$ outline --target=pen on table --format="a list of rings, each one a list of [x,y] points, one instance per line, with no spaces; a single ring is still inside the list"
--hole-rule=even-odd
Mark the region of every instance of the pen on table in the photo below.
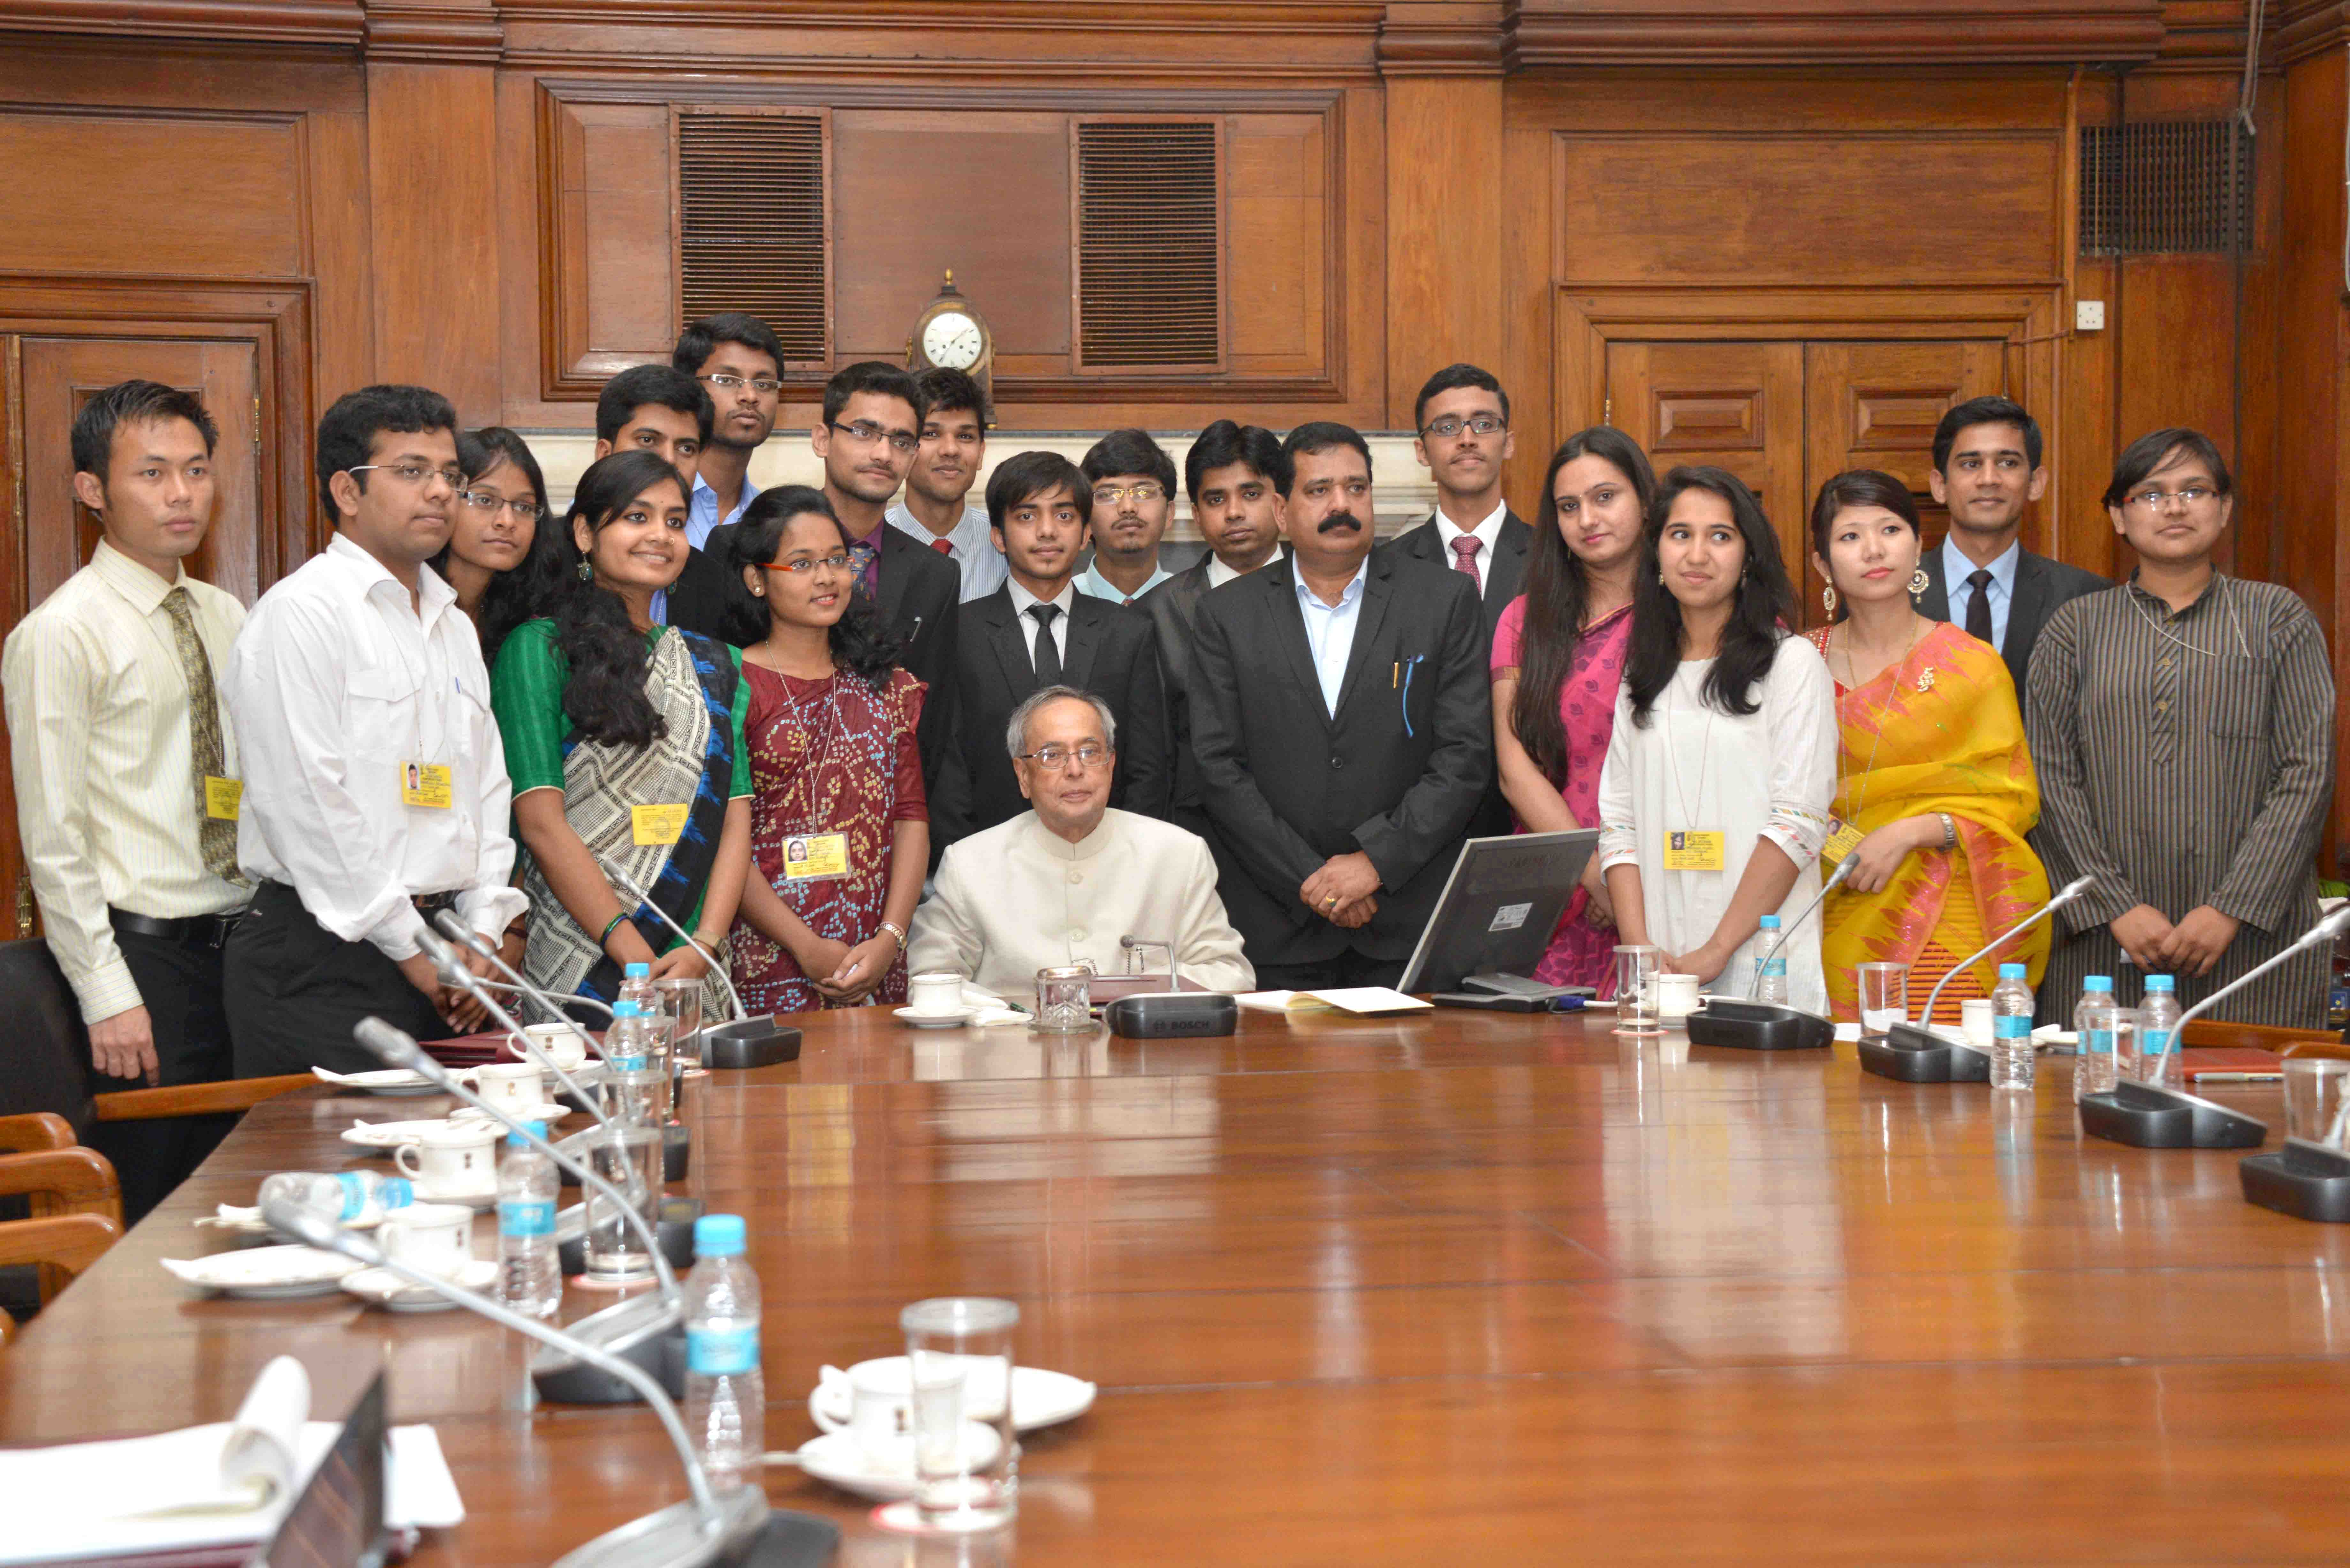
[[[2280,1082],[2282,1076],[2281,1072],[2211,1072],[2206,1071],[2192,1075],[2198,1084],[2222,1083],[2250,1083]]]

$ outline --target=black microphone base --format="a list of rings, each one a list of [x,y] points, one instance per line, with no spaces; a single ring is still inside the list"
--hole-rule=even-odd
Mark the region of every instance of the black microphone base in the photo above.
[[[2077,1103],[2084,1131],[2091,1136],[2132,1147],[2158,1148],[2255,1148],[2264,1142],[2268,1127],[2261,1120],[2182,1091],[2161,1088],[2125,1080],[2113,1090],[2083,1096]]]
[[[794,1062],[799,1057],[802,1045],[801,1031],[778,1024],[771,1015],[712,1025],[702,1031],[700,1037],[701,1061],[705,1067],[720,1070],[744,1070]]]
[[[685,1197],[665,1197],[655,1226],[660,1251],[674,1271],[681,1274],[691,1268],[696,1257],[693,1242],[693,1224],[706,1210],[702,1200]],[[557,1217],[558,1256],[563,1274],[568,1277],[585,1272],[585,1203],[563,1210]]]
[[[685,1330],[683,1320],[654,1295],[642,1295],[572,1324],[567,1332],[634,1366],[652,1377],[674,1401],[684,1399]],[[550,1403],[605,1405],[643,1402],[638,1391],[619,1376],[550,1347],[533,1357],[531,1375],[540,1400]]]
[[[701,1568],[716,1563],[733,1568],[818,1568],[833,1560],[840,1539],[838,1528],[822,1517],[768,1508],[754,1471],[747,1485],[716,1494],[723,1517],[715,1532],[709,1530],[689,1500],[611,1530],[557,1559],[554,1568]]]
[[[2288,1137],[2278,1153],[2251,1156],[2240,1163],[2240,1181],[2246,1201],[2301,1219],[2329,1223],[2350,1223],[2350,1154],[2303,1139]]]
[[[1832,1021],[1783,1004],[1715,998],[1687,1017],[1684,1023],[1690,1044],[1769,1051],[1828,1047],[1835,1038]]]
[[[1883,1039],[1860,1041],[1857,1050],[1861,1067],[1871,1074],[1897,1080],[1914,1083],[1989,1082],[1990,1059],[1987,1054],[1965,1044],[1947,1039],[1920,1025],[1897,1023]]]

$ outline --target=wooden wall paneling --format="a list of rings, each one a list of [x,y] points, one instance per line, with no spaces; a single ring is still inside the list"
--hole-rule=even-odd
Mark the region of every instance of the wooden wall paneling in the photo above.
[[[448,395],[467,424],[483,422],[502,410],[497,356],[499,305],[494,72],[485,65],[371,64],[369,68],[369,204],[374,255],[375,374],[381,379],[425,385]]]
[[[1877,0],[1872,4],[1792,4],[1726,5],[1697,0],[1617,0],[1602,9],[1581,0],[1520,0],[1513,7],[1504,47],[1520,67],[1648,66],[1802,67],[1840,64],[1974,65],[1982,59],[1984,12],[1970,0]],[[2151,59],[2164,39],[2162,0],[2011,0],[2001,8],[2000,53],[2003,61],[2125,64]]]
[[[369,206],[368,127],[364,112],[341,109],[307,113],[304,119],[306,201],[305,227],[312,325],[303,337],[307,361],[298,370],[302,402],[321,411],[341,394],[375,380],[374,259]],[[298,508],[287,515],[286,543],[304,551],[325,547],[332,522],[318,515],[307,478],[298,488]],[[308,472],[312,432],[306,429],[286,464],[289,472]]]
[[[1948,529],[1948,512],[1930,497],[1932,437],[1943,414],[1959,401],[2003,390],[2004,344],[1997,339],[1901,343],[1813,343],[1805,345],[1805,418],[1804,510],[1825,481],[1841,472],[1860,467],[1887,472],[1903,482],[1918,503],[1927,541],[1938,540]]]
[[[1226,227],[1225,283],[1229,365],[1234,375],[1255,378],[1319,378],[1328,373],[1333,195],[1326,116],[1297,114],[1236,114],[1227,118],[1225,146]]]
[[[1675,465],[1704,464],[1726,468],[1753,490],[1775,526],[1791,576],[1801,577],[1804,507],[1805,404],[1804,346],[1794,342],[1618,342],[1608,343],[1606,353],[1606,400],[1611,422],[1644,445],[1659,476]]]
[[[1507,97],[1503,150],[1504,187],[1513,196],[1503,206],[1502,292],[1497,301],[1503,340],[1498,374],[1511,396],[1519,453],[1504,475],[1505,494],[1519,514],[1531,520],[1535,514],[1548,457],[1559,441],[1581,427],[1558,410],[1554,399],[1553,370],[1556,263],[1555,255],[1555,140],[1547,127],[1525,124],[1513,97]]]
[[[1432,371],[1463,359],[1492,369],[1500,359],[1503,342],[1502,184],[1503,80],[1498,76],[1409,77],[1389,80],[1386,90],[1388,153],[1388,424],[1409,429],[1417,389]]]
[[[545,242],[533,269],[544,268],[546,388],[592,398],[604,380],[629,365],[665,358],[677,331],[674,161],[670,106],[660,102],[559,102],[548,99],[547,151],[543,166]]]
[[[26,490],[20,338],[15,334],[0,333],[0,507],[5,507],[7,527],[0,532],[0,619],[12,628],[29,607],[25,566],[27,499]],[[0,765],[0,932],[12,939],[30,937],[37,928],[37,919],[18,834],[12,765]],[[0,713],[0,745],[8,742],[5,713]]]

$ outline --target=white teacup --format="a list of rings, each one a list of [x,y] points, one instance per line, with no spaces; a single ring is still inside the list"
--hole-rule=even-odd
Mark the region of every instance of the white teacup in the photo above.
[[[1700,1004],[1700,979],[1693,974],[1679,973],[1661,973],[1657,978],[1659,1016],[1665,1021],[1683,1020],[1696,1011]]]
[[[909,1010],[917,1014],[936,1016],[958,1013],[963,1011],[962,994],[963,980],[961,974],[933,971],[910,976],[908,982]]]
[[[878,1464],[911,1469],[913,1457],[910,1386],[901,1364],[892,1376],[867,1363],[844,1375],[827,1367],[827,1381],[845,1376],[850,1386],[850,1416],[845,1424],[819,1405],[812,1405],[811,1413],[818,1425],[828,1432],[847,1431],[863,1451]]]
[[[413,1181],[420,1198],[474,1197],[495,1189],[495,1147],[504,1129],[489,1122],[452,1122],[429,1129],[413,1140],[402,1143],[394,1149],[394,1164]]]
[[[1995,1038],[1995,1022],[1992,1002],[1987,998],[1963,1000],[1960,1004],[1962,1035],[1969,1045],[1986,1052],[1992,1049]]]
[[[476,1070],[474,1088],[483,1099],[517,1115],[544,1104],[542,1073],[535,1062],[486,1064]]]
[[[585,1064],[588,1057],[588,1041],[578,1026],[568,1022],[528,1024],[523,1032],[556,1066],[566,1072],[572,1072]],[[526,1061],[536,1061],[516,1036],[511,1033],[505,1038],[509,1053]]]
[[[453,1275],[472,1261],[472,1237],[473,1210],[453,1205],[427,1203],[411,1205],[390,1211],[377,1231],[377,1243],[386,1255],[414,1268],[441,1276]]]

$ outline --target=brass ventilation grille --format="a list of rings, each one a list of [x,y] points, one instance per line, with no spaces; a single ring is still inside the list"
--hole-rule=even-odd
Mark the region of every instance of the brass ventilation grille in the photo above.
[[[2239,134],[2233,120],[2146,122],[2082,129],[2080,144],[2079,253],[2085,256],[2230,252],[2231,248],[2251,249],[2252,175],[2251,139]]]
[[[820,115],[680,112],[676,123],[680,212],[680,300],[683,321],[723,311],[745,311],[763,319],[780,338],[787,363],[823,365],[829,360],[826,230],[825,124]]]
[[[1215,120],[1125,121],[1078,121],[1076,130],[1078,345],[1086,368],[1213,369],[1222,361],[1219,135]]]

